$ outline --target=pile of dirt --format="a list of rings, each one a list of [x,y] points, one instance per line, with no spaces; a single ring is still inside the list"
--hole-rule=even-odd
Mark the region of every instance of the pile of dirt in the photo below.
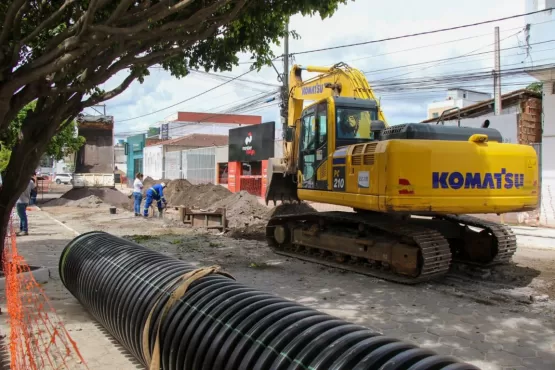
[[[104,203],[100,198],[94,195],[89,196],[81,199],[73,200],[61,198],[55,199],[47,203],[47,205],[52,206],[64,206],[68,207],[91,208],[97,208]]]
[[[317,212],[317,210],[311,206],[305,203],[292,203],[288,204],[281,204],[269,210],[267,216],[268,219],[275,216],[281,216],[304,213]]]
[[[60,198],[51,200],[44,205],[49,206],[85,207],[95,206],[96,207],[102,203],[121,208],[129,209],[129,198],[124,194],[116,189],[106,188],[74,188],[63,194]]]
[[[246,226],[261,222],[267,219],[268,208],[260,203],[257,197],[245,191],[241,191],[237,193],[233,193],[225,198],[212,204],[209,208],[226,208],[226,218],[227,216],[229,226],[233,228]]]
[[[178,204],[188,191],[191,186],[194,186],[190,182],[184,179],[178,180],[173,180],[169,182],[164,190],[164,194],[166,199],[170,205],[181,205]]]
[[[172,192],[166,190],[165,195],[169,205],[174,206],[182,206],[202,208],[214,208],[214,204],[224,199],[232,194],[229,190],[219,185],[215,185],[208,183],[210,184],[190,185],[186,187],[183,184],[175,186],[175,190],[182,186],[179,191]],[[173,186],[171,181],[168,185],[168,189]],[[174,180],[177,181],[187,181],[185,180]]]
[[[147,192],[145,191],[147,190],[156,183],[158,182],[154,180],[154,179],[150,177],[145,177],[147,178],[144,178],[142,182],[143,182],[143,192]]]

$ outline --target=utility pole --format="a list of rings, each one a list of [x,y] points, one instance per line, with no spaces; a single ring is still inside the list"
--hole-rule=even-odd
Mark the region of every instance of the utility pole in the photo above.
[[[494,71],[494,115],[501,115],[502,109],[501,89],[500,52],[500,44],[499,27],[495,27],[495,54],[494,59],[495,57],[494,66],[495,64]]]
[[[285,26],[286,35],[284,39],[283,72],[281,77],[282,81],[281,102],[281,109],[282,131],[283,129],[282,135],[285,136],[287,126],[288,114],[289,92],[288,80],[289,74],[289,19]]]

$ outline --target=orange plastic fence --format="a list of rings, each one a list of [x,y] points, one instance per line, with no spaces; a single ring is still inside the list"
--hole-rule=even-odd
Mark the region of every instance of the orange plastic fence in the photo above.
[[[37,283],[32,274],[28,273],[30,269],[24,258],[18,253],[16,236],[14,230],[12,214],[5,242],[4,253],[4,271],[6,284],[5,291],[8,313],[8,321],[10,329],[9,338],[9,347],[7,351],[10,356],[10,370],[72,369],[88,369],[86,364],[75,343],[66,329],[62,321],[57,315],[41,286]]]

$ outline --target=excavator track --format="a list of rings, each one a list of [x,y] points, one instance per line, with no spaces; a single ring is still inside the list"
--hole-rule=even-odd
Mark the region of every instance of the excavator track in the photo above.
[[[340,212],[318,212],[278,216],[271,219],[266,228],[266,237],[269,245],[275,253],[328,266],[351,271],[386,280],[407,284],[415,284],[435,279],[445,275],[449,270],[452,256],[448,240],[438,231],[394,218],[385,214],[372,215]],[[376,248],[397,258],[397,264],[366,258],[365,253],[372,254],[371,248]],[[415,268],[412,273],[399,273],[397,266],[407,264],[403,259],[412,254],[417,256],[416,266],[406,268]],[[342,246],[335,245],[333,240],[346,240]],[[319,239],[325,245],[327,240],[327,246],[314,245]],[[312,240],[312,244],[302,240]]]
[[[471,232],[475,235],[472,240],[467,242],[463,249],[467,248],[467,252],[458,253],[454,253],[453,260],[456,263],[460,263],[483,267],[489,267],[510,262],[517,249],[517,240],[516,236],[510,227],[497,223],[466,215],[448,215],[438,215],[437,218],[467,227],[469,226],[482,229],[482,232]]]

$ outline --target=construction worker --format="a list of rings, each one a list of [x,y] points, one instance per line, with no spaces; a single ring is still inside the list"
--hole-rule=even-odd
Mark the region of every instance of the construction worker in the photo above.
[[[143,216],[148,218],[148,211],[154,199],[157,201],[157,206],[160,213],[163,209],[162,205],[162,201],[164,204],[164,208],[166,204],[167,206],[167,202],[163,194],[163,189],[166,188],[166,184],[163,181],[162,183],[153,185],[152,187],[147,190],[146,194],[146,198],[144,211]]]
[[[28,235],[28,220],[27,216],[26,209],[29,204],[31,195],[31,191],[35,188],[35,183],[31,178],[26,188],[22,193],[16,203],[16,209],[18,216],[20,220],[20,231],[15,235],[20,236]]]
[[[140,210],[142,199],[143,179],[143,175],[139,171],[136,175],[136,179],[134,181],[133,186],[134,190],[133,194],[134,200],[134,208],[135,216],[140,216]]]

